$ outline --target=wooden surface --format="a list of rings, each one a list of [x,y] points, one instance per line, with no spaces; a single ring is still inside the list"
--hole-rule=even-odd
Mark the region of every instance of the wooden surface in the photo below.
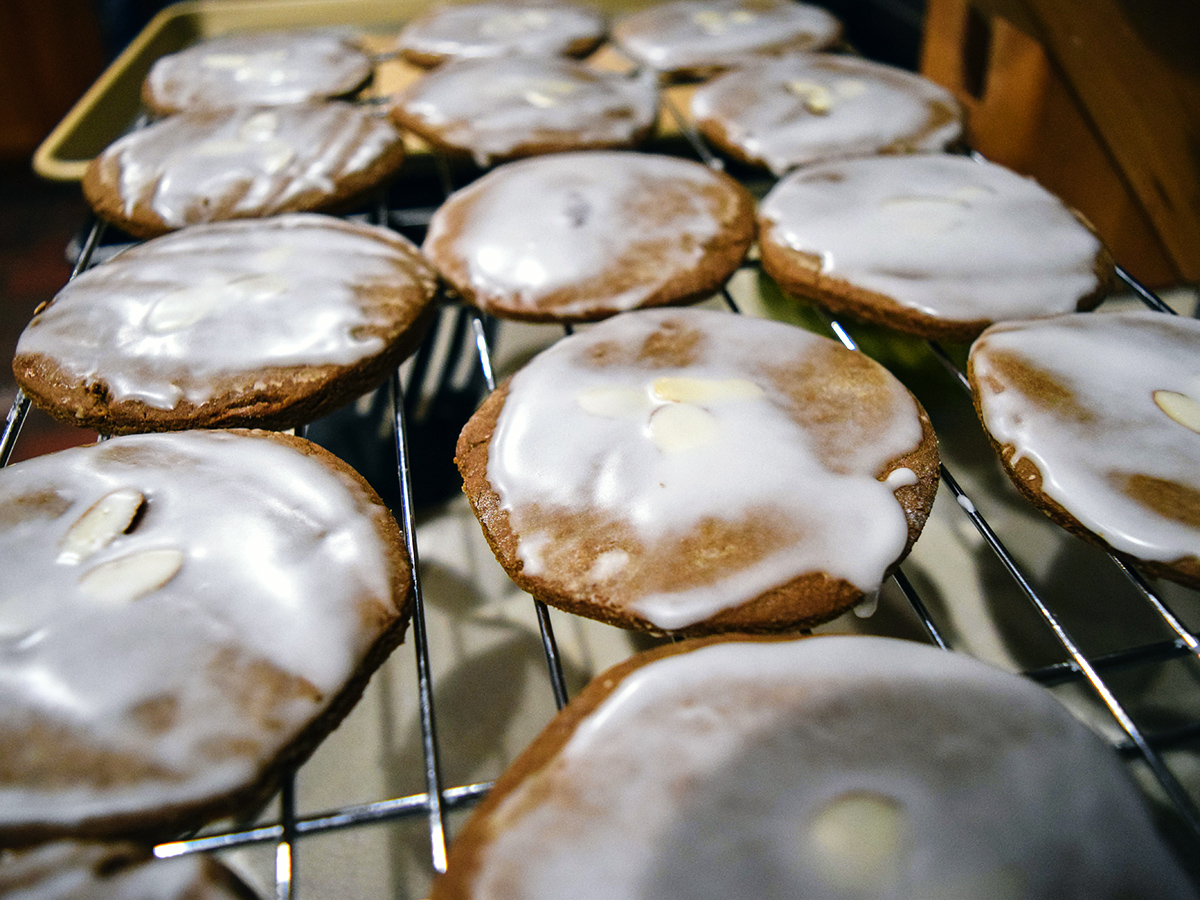
[[[1200,48],[1200,4],[1179,0],[929,0],[922,71],[953,90],[968,109],[968,137],[974,147],[991,159],[1033,176],[1089,218],[1122,264],[1142,279],[1157,286],[1200,281]],[[982,70],[982,84],[972,77]]]

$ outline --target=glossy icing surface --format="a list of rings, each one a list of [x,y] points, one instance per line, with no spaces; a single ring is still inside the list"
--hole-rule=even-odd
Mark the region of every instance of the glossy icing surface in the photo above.
[[[373,67],[370,59],[348,35],[332,32],[285,31],[227,35],[210,39],[156,60],[147,77],[145,90],[157,108],[173,111],[198,107],[215,108],[239,105],[280,105],[339,96],[353,91],[370,77]]]
[[[380,352],[398,323],[414,321],[434,290],[434,275],[412,244],[392,231],[311,214],[290,214],[266,220],[227,222],[192,227],[148,242],[78,276],[24,329],[16,353],[51,358],[66,377],[85,383],[103,382],[113,400],[134,400],[167,411],[184,399],[198,406],[229,387],[230,377],[253,378],[266,367],[351,366]]]
[[[94,163],[100,174],[100,183],[117,191],[128,218],[141,206],[171,229],[221,218],[261,217],[289,210],[319,208],[336,197],[343,179],[370,169],[402,141],[394,125],[369,108],[333,101],[268,108],[250,107],[209,112],[197,111],[168,117],[115,141]]]
[[[473,900],[563,897],[597,900],[757,897],[852,898],[1059,898],[1190,897],[1191,889],[1155,834],[1140,797],[1114,754],[1040,687],[948,651],[887,638],[834,636],[767,644],[713,644],[647,664],[626,677],[575,729],[559,753],[505,797],[493,812],[470,890]]]
[[[804,167],[782,179],[759,206],[764,240],[821,258],[820,273],[885,296],[924,314],[957,321],[992,321],[1073,312],[1078,301],[1099,288],[1095,267],[1101,244],[1060,201],[1033,181],[997,165],[944,154],[914,154],[839,161]]]
[[[125,813],[147,813],[212,797],[253,783],[275,754],[325,709],[397,611],[387,549],[372,523],[361,491],[311,457],[270,441],[227,432],[127,436],[22,462],[0,471],[0,548],[12,562],[0,590],[0,741],[6,748],[0,783],[0,826],[46,823],[57,825]]]
[[[613,36],[621,50],[637,61],[653,69],[665,72],[741,65],[749,54],[786,50],[816,50],[832,45],[840,35],[841,27],[837,19],[822,8],[802,3],[773,0],[675,0],[632,13],[618,20],[613,27]]]
[[[916,448],[923,437],[916,404],[904,388],[881,368],[867,373],[873,383],[855,399],[868,421],[855,421],[847,409],[843,426],[819,400],[811,406],[803,397],[812,365],[848,365],[839,345],[792,326],[720,312],[688,309],[626,313],[559,342],[514,376],[489,447],[488,477],[519,537],[518,549],[527,575],[570,579],[570,572],[547,570],[545,559],[580,537],[566,525],[560,534],[542,527],[550,514],[601,523],[601,534],[617,534],[611,548],[593,560],[584,580],[662,629],[684,628],[809,572],[824,572],[872,593],[906,546],[907,521],[893,491],[915,480],[913,472],[890,464]],[[749,528],[762,552],[712,571],[692,570],[677,547],[714,524]],[[682,354],[659,359],[646,355],[662,342],[678,343]],[[655,572],[655,559],[664,557],[669,576]],[[768,536],[754,531],[755,522],[770,523]]]
[[[606,21],[597,11],[583,6],[553,3],[482,2],[443,6],[412,22],[401,33],[398,42],[399,49],[447,59],[478,58],[520,54],[544,56],[565,54],[578,42],[600,41],[606,32]]]
[[[425,75],[398,99],[397,114],[420,130],[433,132],[442,143],[470,153],[480,167],[511,156],[526,147],[549,144],[565,148],[630,144],[654,126],[658,112],[658,92],[654,79],[598,71],[571,60],[522,56],[450,62]]]
[[[453,282],[465,284],[483,306],[490,301],[532,309],[550,309],[567,316],[599,304],[610,310],[632,309],[652,296],[680,271],[703,263],[708,243],[726,228],[734,190],[704,166],[674,157],[616,152],[591,152],[549,155],[502,166],[455,194],[433,217],[424,247],[429,256]]]
[[[1042,491],[1115,549],[1142,559],[1170,562],[1186,557],[1200,558],[1200,364],[1200,321],[1149,312],[1074,314],[1030,323],[1001,323],[985,331],[972,347],[971,364],[985,427],[998,442],[1015,447],[1013,461],[1027,457],[1043,475]],[[1168,505],[1154,486],[1170,486],[1181,499]]]
[[[854,57],[812,53],[751,60],[701,86],[693,96],[691,111],[698,121],[711,120],[724,132],[726,141],[779,176],[800,165],[836,158],[885,152],[939,151],[961,135],[961,118],[956,101],[946,89],[904,70]]]

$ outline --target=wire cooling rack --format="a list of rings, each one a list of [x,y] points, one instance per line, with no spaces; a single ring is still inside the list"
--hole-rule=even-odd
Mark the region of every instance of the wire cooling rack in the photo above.
[[[834,337],[850,348],[871,353],[905,381],[929,411],[942,444],[941,488],[934,514],[945,524],[940,535],[926,532],[880,599],[890,612],[862,622],[851,616],[818,630],[864,629],[925,639],[941,647],[987,657],[992,645],[978,637],[993,627],[966,620],[956,604],[954,583],[932,577],[949,536],[972,547],[976,568],[984,572],[986,613],[1002,620],[1018,609],[1018,649],[1003,660],[1053,691],[1126,757],[1182,857],[1200,857],[1200,777],[1200,641],[1173,608],[1177,602],[1196,610],[1197,597],[1172,585],[1153,586],[1135,569],[1056,530],[1012,496],[975,427],[962,361],[964,347],[943,347],[840,322],[778,295],[752,259],[741,268],[716,301],[736,312],[781,318]],[[273,879],[277,899],[300,897],[299,858],[324,835],[388,823],[413,823],[424,834],[424,870],[391,887],[393,895],[420,897],[433,874],[444,870],[450,819],[489,791],[491,780],[447,780],[442,773],[447,741],[437,723],[430,622],[417,536],[430,520],[420,499],[425,474],[414,475],[414,457],[424,452],[424,424],[450,406],[455,428],[511,363],[497,365],[495,352],[524,327],[498,323],[447,300],[437,327],[412,360],[359,413],[373,430],[380,415],[387,423],[381,493],[388,497],[404,532],[414,565],[413,666],[408,687],[415,694],[423,788],[314,813],[299,811],[296,772],[283,777],[276,811],[266,810],[255,824],[222,828],[155,847],[157,857],[268,847],[270,876],[263,878],[264,853],[255,858],[260,882]],[[391,227],[419,241],[438,198],[450,192],[464,173],[433,157],[415,193],[405,184],[359,216]],[[553,625],[575,628],[573,620],[525,597],[531,604],[545,664],[545,692],[558,708],[568,701],[570,681]],[[1029,544],[1053,546],[1074,560],[1069,572],[1107,570],[1064,591],[1056,565],[1030,564]],[[18,393],[0,437],[0,464],[7,464],[29,405]],[[103,243],[104,226],[96,224],[80,248],[73,276],[116,249]],[[720,168],[721,163],[675,111],[688,143],[668,147]],[[1169,315],[1172,309],[1121,269],[1119,273],[1135,300]],[[384,865],[384,860],[354,858],[349,866]],[[760,196],[770,185],[760,181],[749,186]],[[543,343],[555,337],[542,331],[536,337]],[[553,711],[545,704],[541,721]]]

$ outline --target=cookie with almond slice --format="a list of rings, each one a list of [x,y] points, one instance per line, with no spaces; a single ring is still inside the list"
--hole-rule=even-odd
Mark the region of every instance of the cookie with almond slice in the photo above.
[[[486,400],[461,433],[456,455],[468,496],[497,558],[518,585],[553,606],[623,627],[672,635],[786,631],[827,621],[873,595],[915,542],[931,507],[938,482],[938,453],[928,418],[914,397],[884,368],[867,357],[791,325],[705,309],[625,312],[557,343],[536,357]]]
[[[13,369],[17,382],[34,403],[57,419],[110,434],[217,427],[291,428],[313,421],[380,385],[419,343],[435,311],[436,274],[411,242],[391,230],[319,215],[298,213],[257,221],[235,221],[196,226],[137,245],[72,280],[29,324],[19,338]]]
[[[0,549],[10,561],[0,599],[0,846],[16,846],[61,837],[165,839],[265,801],[284,768],[303,760],[350,709],[374,669],[403,638],[410,604],[410,567],[399,530],[387,509],[361,478],[338,458],[300,438],[269,432],[193,431],[170,434],[132,435],[32,459],[0,470]]]
[[[1020,492],[1060,526],[1136,564],[1150,574],[1200,589],[1200,320],[1149,311],[1073,314],[1036,321],[1001,323],[988,329],[971,346],[969,376],[979,417],[1007,473]]]

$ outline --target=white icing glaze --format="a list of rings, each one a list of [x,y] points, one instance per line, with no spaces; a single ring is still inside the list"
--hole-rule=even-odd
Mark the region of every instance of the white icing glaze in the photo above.
[[[371,76],[372,60],[346,35],[333,32],[284,31],[226,35],[204,41],[156,60],[147,77],[146,87],[156,107],[173,111],[199,107],[214,108],[238,105],[282,105],[348,94]]]
[[[829,159],[876,153],[898,146],[907,151],[939,151],[961,135],[961,122],[956,101],[946,89],[904,70],[859,58],[815,53],[749,60],[702,86],[694,93],[690,110],[698,121],[712,121],[724,132],[726,140],[779,176],[798,166]],[[954,114],[949,121],[933,123],[935,109]]]
[[[331,202],[344,178],[365,171],[399,144],[402,136],[385,117],[368,108],[340,101],[266,108],[248,107],[208,112],[186,112],[163,119],[118,139],[94,161],[106,186],[118,191],[126,217],[139,205],[148,208],[169,229],[216,219],[265,216],[291,209],[312,209]]]
[[[1029,458],[1043,475],[1042,491],[1114,548],[1142,559],[1171,562],[1187,556],[1200,559],[1200,528],[1161,515],[1123,492],[1123,478],[1134,474],[1174,482],[1200,494],[1200,434],[1174,420],[1155,403],[1154,392],[1167,390],[1200,400],[1200,321],[1150,312],[1076,314],[1028,323],[1002,323],[987,330],[972,347],[971,360],[985,427],[998,442],[1015,446],[1015,459]],[[998,353],[1014,357],[1066,389],[1091,419],[1083,422],[1068,406],[1031,402],[992,360]]]
[[[219,865],[199,854],[170,860],[126,863],[126,859],[136,860],[141,855],[122,845],[82,844],[58,842],[40,845],[33,849],[10,853],[0,860],[0,894],[9,900],[232,900],[249,896],[248,892],[236,891],[210,876]]]
[[[676,0],[634,12],[618,20],[613,27],[613,36],[621,50],[635,60],[653,69],[665,72],[741,65],[748,54],[786,50],[816,50],[830,46],[839,38],[841,27],[837,19],[822,8],[802,3],[777,0]]]
[[[566,54],[577,43],[601,40],[606,31],[605,19],[596,11],[585,7],[554,3],[484,2],[442,6],[407,25],[400,34],[397,45],[400,49],[445,59],[481,58],[520,54],[546,56]]]
[[[489,447],[488,477],[514,525],[526,573],[538,575],[540,533],[523,530],[523,512],[534,504],[575,513],[592,512],[626,523],[644,543],[677,539],[706,519],[729,520],[755,510],[794,536],[781,548],[710,583],[654,593],[631,585],[631,609],[662,629],[675,629],[699,622],[808,572],[824,572],[869,592],[877,588],[887,567],[901,556],[907,537],[907,520],[893,493],[897,486],[878,479],[885,465],[919,445],[921,428],[913,400],[899,383],[887,378],[887,416],[870,440],[838,457],[838,473],[821,461],[813,446],[813,436],[788,416],[786,403],[766,372],[770,365],[797,366],[813,352],[829,352],[834,343],[788,325],[716,312],[691,309],[626,313],[557,343],[514,376]],[[702,336],[698,362],[686,367],[659,368],[633,364],[586,365],[584,353],[601,342],[636,348],[664,322],[678,323]],[[720,382],[753,382],[761,391],[718,391],[716,396],[694,403],[664,400],[653,388],[663,376]],[[680,409],[705,419],[699,433],[665,446],[656,436],[655,419]],[[590,394],[614,388],[630,392],[628,405],[600,415],[586,411]],[[617,560],[606,560],[600,568],[615,570]]]
[[[1095,262],[1102,245],[1059,200],[1031,180],[998,165],[945,154],[917,154],[836,161],[798,169],[779,182],[762,202],[759,212],[764,241],[820,257],[822,274],[883,295],[926,315],[959,322],[988,321],[1045,316],[1074,311],[1079,300],[1099,289]]]
[[[408,120],[435,132],[442,141],[471,153],[478,165],[487,166],[495,159],[509,157],[519,148],[534,143],[562,144],[563,148],[628,144],[652,128],[658,114],[658,93],[655,79],[647,75],[632,77],[612,72],[602,72],[567,59],[516,56],[496,59],[458,61],[445,64],[416,81],[397,101],[397,110]]]
[[[450,279],[465,281],[481,306],[492,300],[537,309],[556,293],[571,292],[571,298],[553,301],[553,312],[565,316],[580,315],[598,303],[607,309],[631,309],[648,300],[672,278],[703,261],[710,241],[723,230],[720,203],[704,192],[729,191],[711,171],[699,164],[673,157],[616,152],[592,152],[543,156],[502,166],[453,195],[432,217],[424,250]],[[670,197],[670,215],[652,217],[648,212],[657,196]],[[657,264],[649,266],[637,256],[652,248]]]
[[[380,352],[399,311],[361,295],[372,290],[410,291],[432,297],[434,277],[412,244],[392,231],[311,214],[290,214],[262,221],[238,221],[196,226],[148,242],[76,277],[27,327],[18,341],[17,355],[40,354],[52,360],[69,377],[87,385],[102,380],[114,400],[134,400],[168,411],[184,399],[198,405],[211,399],[230,377],[252,378],[266,367],[351,366]],[[415,320],[420,304],[407,312]]]
[[[174,434],[128,436],[23,462],[0,470],[0,549],[11,562],[0,590],[0,733],[17,742],[26,727],[63,730],[63,775],[46,759],[46,783],[0,783],[0,824],[71,823],[84,818],[157,809],[221,794],[257,780],[265,763],[319,713],[360,664],[381,626],[379,608],[396,613],[387,550],[364,511],[365,501],[318,461],[273,442],[225,432],[186,432]],[[131,528],[76,564],[57,560],[59,538],[99,500],[121,488],[133,488],[146,497],[145,509]],[[180,555],[179,569],[159,589],[119,602],[93,598],[80,590],[81,579],[116,560],[165,551]],[[86,753],[128,754],[130,778],[107,779],[101,764],[92,784],[87,763],[69,758],[76,743]],[[238,668],[267,663],[312,688],[274,702],[267,674]],[[139,717],[139,708],[156,702],[172,704],[163,728],[149,727]],[[262,690],[257,707],[238,692]],[[134,768],[156,767],[160,773],[138,777]],[[241,752],[221,748],[246,743]]]
[[[1139,796],[1115,755],[1042,689],[1018,677],[932,647],[887,638],[835,636],[776,643],[720,643],[654,662],[635,670],[577,727],[557,756],[510,793],[493,812],[469,896],[474,900],[570,897],[574,900],[638,900],[802,897],[808,900],[929,900],[935,898],[1106,900],[1136,896],[1191,897],[1193,890],[1158,838]]]

